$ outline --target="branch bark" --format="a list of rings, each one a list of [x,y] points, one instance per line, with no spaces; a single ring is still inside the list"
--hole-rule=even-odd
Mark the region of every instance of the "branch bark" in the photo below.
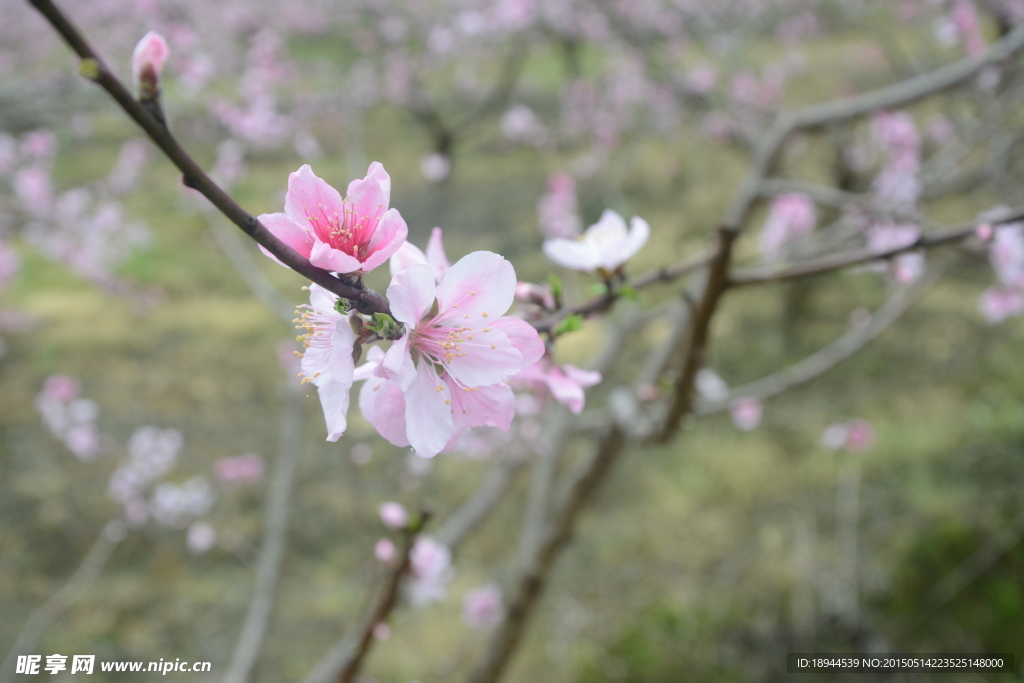
[[[244,210],[229,194],[219,187],[181,146],[163,123],[159,121],[133,96],[110,70],[81,33],[61,10],[50,0],[29,0],[83,61],[82,72],[106,91],[116,102],[144,131],[182,173],[185,185],[199,192],[233,223],[287,266],[309,280],[350,301],[358,311],[368,314],[376,312],[391,313],[387,299],[372,290],[342,280],[325,270],[316,267],[269,231],[253,216]]]

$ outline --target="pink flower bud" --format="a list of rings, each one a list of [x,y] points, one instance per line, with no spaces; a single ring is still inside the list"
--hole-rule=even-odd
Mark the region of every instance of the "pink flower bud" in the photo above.
[[[374,554],[376,559],[383,564],[390,564],[395,558],[397,553],[395,545],[390,539],[382,538],[375,543]]]
[[[391,627],[386,622],[380,621],[373,628],[373,635],[376,640],[380,642],[384,642],[390,639],[392,632]]]
[[[133,81],[142,98],[153,98],[159,91],[159,78],[165,63],[169,55],[169,47],[164,37],[154,31],[150,31],[139,42],[134,50],[132,58],[132,75]]]
[[[992,239],[993,235],[993,226],[989,223],[983,223],[976,226],[975,233],[978,239],[986,242]]]
[[[763,409],[761,403],[758,399],[751,397],[740,397],[733,402],[731,406],[730,412],[733,423],[736,428],[741,431],[751,431],[757,427],[761,422]]]
[[[405,508],[400,503],[394,502],[384,502],[379,509],[379,513],[382,523],[386,526],[393,529],[401,529],[406,527],[408,523],[408,514]]]

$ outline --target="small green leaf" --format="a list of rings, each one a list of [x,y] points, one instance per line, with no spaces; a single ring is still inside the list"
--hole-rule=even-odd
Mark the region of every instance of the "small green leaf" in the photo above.
[[[622,297],[633,302],[637,302],[641,296],[636,289],[629,285],[624,285],[618,289],[618,294]]]
[[[555,273],[550,273],[548,277],[548,281],[551,287],[553,296],[557,301],[562,296],[563,290],[561,281]]]
[[[603,283],[595,283],[590,285],[587,289],[588,293],[596,295],[603,295],[607,294],[608,290],[607,284],[602,282]]]
[[[581,329],[583,322],[582,316],[573,314],[568,316],[559,323],[555,330],[555,335],[561,335]]]
[[[350,303],[347,299],[339,298],[335,301],[334,307],[337,312],[343,315],[347,314],[351,307]]]

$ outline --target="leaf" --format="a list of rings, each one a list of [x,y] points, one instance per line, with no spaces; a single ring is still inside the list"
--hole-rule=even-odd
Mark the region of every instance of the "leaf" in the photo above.
[[[554,331],[556,335],[560,335],[575,331],[582,328],[583,320],[582,316],[574,314],[568,316],[560,322]]]
[[[558,301],[562,295],[563,289],[560,278],[554,273],[549,273],[548,280],[552,290],[552,296]]]

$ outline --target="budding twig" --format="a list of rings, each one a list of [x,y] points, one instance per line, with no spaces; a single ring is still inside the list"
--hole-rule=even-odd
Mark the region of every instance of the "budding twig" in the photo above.
[[[182,173],[184,185],[198,191],[239,228],[275,256],[288,267],[331,292],[350,301],[358,311],[368,314],[379,312],[391,314],[387,299],[372,290],[343,282],[329,272],[313,265],[263,226],[258,219],[247,212],[226,192],[214,182],[181,146],[166,127],[139,101],[134,98],[128,90],[110,70],[77,28],[51,0],[29,0],[61,36],[82,61],[80,71],[110,94],[117,103],[144,131]]]

